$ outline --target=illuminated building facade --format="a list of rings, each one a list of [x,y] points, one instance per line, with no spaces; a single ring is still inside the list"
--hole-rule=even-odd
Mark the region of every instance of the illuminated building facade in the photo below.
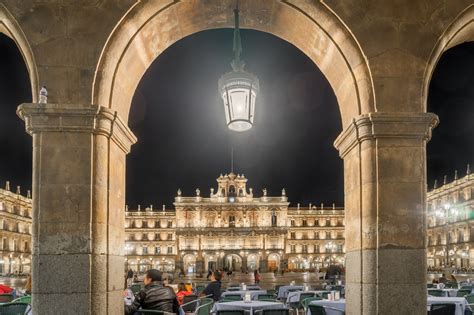
[[[243,271],[259,269],[264,272],[283,269],[296,270],[307,270],[335,264],[344,265],[344,209],[333,207],[315,206],[290,208],[284,188],[280,196],[269,197],[265,188],[260,197],[255,197],[252,188],[247,188],[247,179],[242,175],[231,173],[217,177],[217,189],[211,188],[209,197],[203,197],[198,189],[193,197],[184,197],[179,189],[174,203],[175,209],[154,211],[151,206],[144,210],[126,211],[126,238],[127,267],[143,271],[151,267],[170,271],[174,269],[188,273],[201,273],[211,269],[221,269]]]
[[[0,274],[4,275],[12,273],[29,273],[31,269],[31,239],[32,217],[32,211],[31,200],[29,190],[26,198],[20,194],[20,187],[17,187],[16,193],[9,190],[11,189],[8,181],[5,188],[0,190]]]
[[[428,227],[427,234],[427,241],[428,245],[427,254],[427,264],[431,267],[442,267],[446,266],[446,261],[449,260],[448,266],[459,268],[470,268],[474,267],[474,203],[473,195],[474,183],[474,177],[468,166],[466,174],[463,178],[458,178],[457,173],[453,182],[447,183],[445,177],[444,184],[440,187],[436,187],[427,194],[427,223]],[[449,254],[447,259],[447,250]]]

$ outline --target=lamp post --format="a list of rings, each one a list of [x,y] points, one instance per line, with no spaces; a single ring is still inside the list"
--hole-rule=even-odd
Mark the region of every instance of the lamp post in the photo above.
[[[332,263],[332,252],[336,249],[337,245],[331,242],[330,242],[325,245],[326,251],[327,252],[329,252],[329,264],[331,267]]]
[[[445,219],[444,225],[444,229],[446,237],[445,259],[445,268],[449,268],[450,263],[449,258],[449,226],[449,216],[452,215],[456,216],[458,213],[457,209],[453,208],[452,208],[450,203],[445,203],[442,207],[436,211],[436,215],[440,218]]]
[[[228,128],[234,131],[241,132],[251,129],[254,121],[255,105],[256,98],[259,91],[259,81],[256,76],[244,70],[245,63],[240,57],[242,50],[239,23],[239,11],[238,4],[234,10],[235,23],[233,49],[234,58],[231,64],[233,71],[225,74],[219,79],[218,86],[219,93],[222,98],[224,104],[226,120]]]

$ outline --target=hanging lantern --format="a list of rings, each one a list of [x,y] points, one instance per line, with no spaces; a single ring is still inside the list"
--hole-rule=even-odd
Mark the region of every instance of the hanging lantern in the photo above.
[[[252,128],[254,121],[256,98],[259,91],[259,81],[256,76],[244,70],[245,64],[240,58],[242,51],[239,24],[239,10],[237,6],[234,10],[235,22],[233,52],[234,50],[234,59],[231,64],[233,71],[225,74],[220,78],[218,85],[220,95],[223,100],[225,111],[227,125],[229,129],[240,132],[248,130]]]

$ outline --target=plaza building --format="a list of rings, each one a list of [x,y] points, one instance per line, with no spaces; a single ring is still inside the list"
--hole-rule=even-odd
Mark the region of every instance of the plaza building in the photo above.
[[[443,267],[447,265],[456,268],[470,268],[474,267],[474,201],[473,197],[474,183],[474,177],[468,166],[465,177],[458,178],[457,171],[452,182],[448,183],[445,176],[443,185],[439,187],[435,184],[435,188],[427,193],[427,223],[428,227],[427,234],[427,263],[429,267]]]
[[[152,206],[143,210],[139,209],[132,211],[126,209],[126,239],[127,267],[137,270],[143,271],[152,266],[162,270],[170,271],[174,269],[188,273],[201,273],[209,270],[220,269],[243,271],[259,269],[263,272],[278,270],[307,270],[324,267],[330,264],[344,264],[344,209],[334,207],[315,206],[290,208],[284,188],[280,196],[268,196],[265,188],[260,197],[254,196],[253,188],[248,188],[246,176],[232,173],[217,177],[217,189],[211,188],[209,197],[203,197],[197,188],[194,196],[183,196],[179,189],[175,198],[174,210],[165,209],[154,211]]]
[[[21,195],[20,187],[14,192],[10,191],[10,183],[6,182],[5,189],[0,189],[0,275],[15,273],[29,273],[31,269],[32,213],[32,208],[30,192],[29,190],[26,197]]]

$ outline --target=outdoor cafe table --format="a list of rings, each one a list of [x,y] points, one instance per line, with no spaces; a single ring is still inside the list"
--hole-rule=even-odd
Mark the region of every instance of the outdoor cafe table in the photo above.
[[[257,301],[243,302],[245,301],[235,301],[231,302],[221,302],[215,303],[212,309],[212,314],[218,311],[233,310],[243,310],[249,313],[249,315],[253,315],[255,311],[274,309],[282,309],[287,307],[283,303],[279,302]]]
[[[344,313],[345,309],[345,299],[340,299],[336,301],[330,300],[318,300],[310,302],[311,305],[321,305],[319,306],[334,308],[332,309],[326,309],[326,315],[340,315]],[[308,307],[307,315],[311,315],[310,309]]]
[[[331,291],[323,290],[311,290],[309,291],[298,291],[288,292],[288,297],[287,295],[286,303],[297,302],[299,302],[300,298],[300,295],[303,293],[312,293],[321,297],[322,293],[330,292]]]
[[[456,304],[455,315],[464,315],[465,310],[467,307],[467,300],[463,297],[436,297],[428,296],[428,302],[427,300],[428,307],[433,304]]]
[[[298,285],[289,285],[285,286],[281,286],[278,291],[277,298],[281,299],[286,298],[287,298],[289,291],[290,290],[294,289],[299,290],[304,290],[304,286]]]
[[[237,291],[226,291],[221,294],[221,298],[222,296],[223,298],[227,295],[235,295],[240,294],[241,298],[243,298],[247,293],[251,295],[251,298],[252,300],[257,299],[258,295],[263,294],[267,294],[267,291],[265,290],[239,290]]]
[[[451,288],[447,288],[449,289],[441,289],[443,292],[445,297],[456,297],[457,293],[459,289]],[[439,289],[433,288],[429,288],[428,291],[428,295],[430,295],[430,291],[437,290],[441,290]]]

